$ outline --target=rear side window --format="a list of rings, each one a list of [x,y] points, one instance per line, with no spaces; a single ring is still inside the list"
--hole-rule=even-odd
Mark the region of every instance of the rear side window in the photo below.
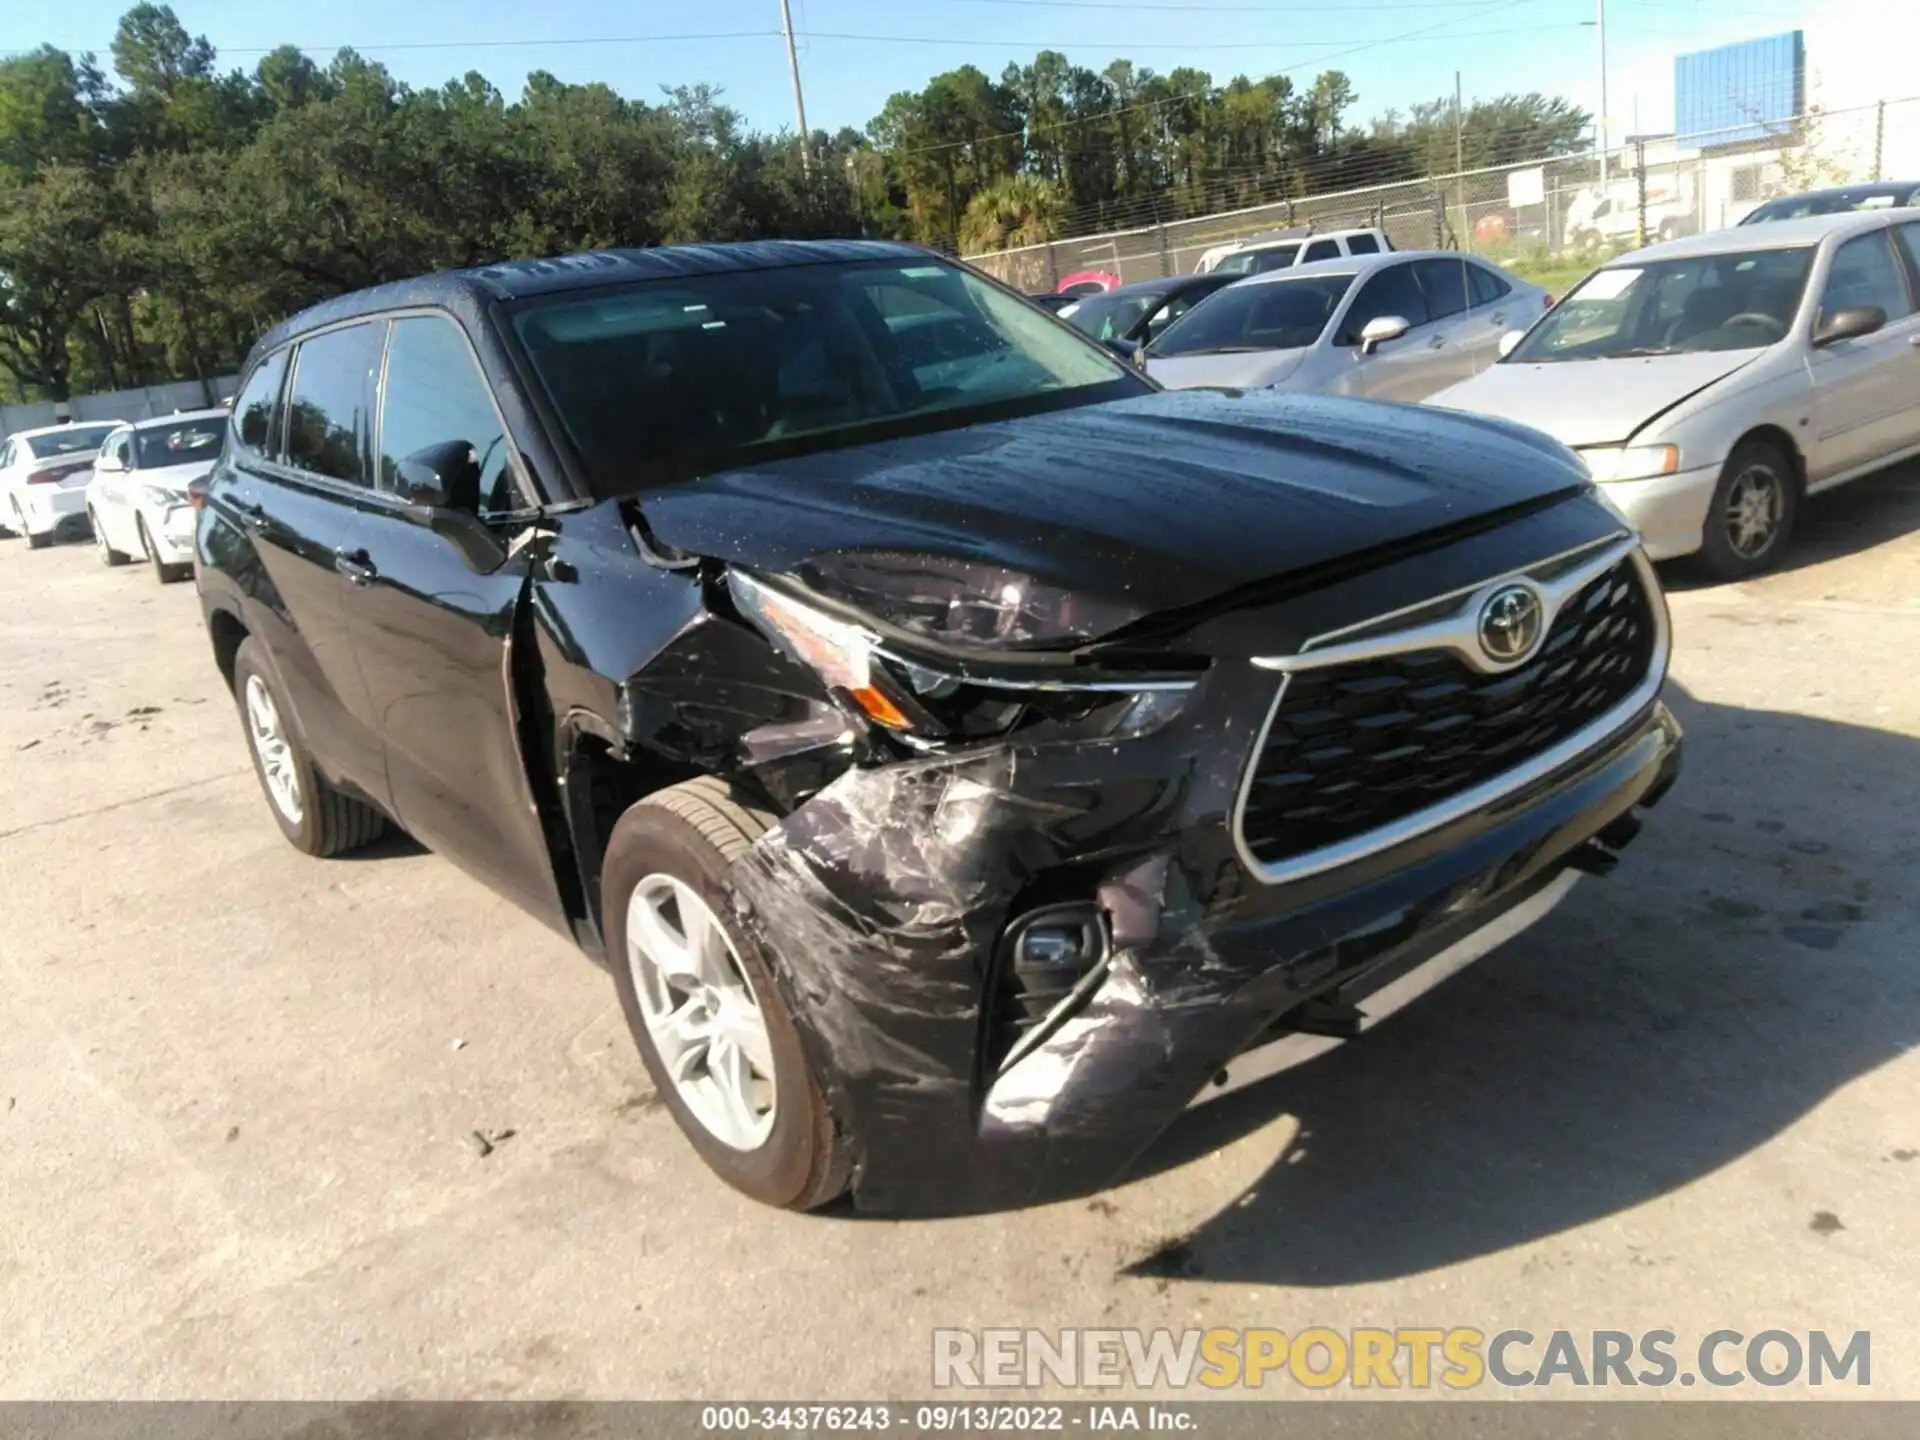
[[[431,447],[463,441],[471,447],[479,470],[482,511],[497,512],[516,507],[504,430],[465,335],[449,320],[435,315],[397,318],[392,325],[381,402],[379,482],[382,489],[395,490],[398,465],[409,457]]]
[[[1361,331],[1373,319],[1391,316],[1403,318],[1414,327],[1427,323],[1430,317],[1426,298],[1415,278],[1413,266],[1407,263],[1397,263],[1377,272],[1369,278],[1350,308],[1336,343],[1345,346],[1358,345]]]
[[[1333,240],[1318,240],[1308,245],[1301,263],[1310,263],[1323,260],[1340,258],[1341,252],[1338,243]]]
[[[1491,271],[1477,265],[1469,265],[1468,274],[1472,303],[1476,306],[1491,304],[1510,293],[1512,286]]]
[[[1459,314],[1469,308],[1467,262],[1448,259],[1418,261],[1420,285],[1427,297],[1430,317],[1436,321]]]
[[[1357,255],[1379,253],[1379,247],[1374,237],[1369,234],[1357,234],[1347,238],[1348,253]]]
[[[363,323],[317,336],[299,345],[288,403],[285,455],[288,463],[318,475],[360,485],[369,485],[370,413],[374,378],[385,328],[383,323]]]
[[[240,448],[270,459],[275,456],[279,403],[290,351],[283,349],[270,355],[256,367],[234,403],[232,432]]]

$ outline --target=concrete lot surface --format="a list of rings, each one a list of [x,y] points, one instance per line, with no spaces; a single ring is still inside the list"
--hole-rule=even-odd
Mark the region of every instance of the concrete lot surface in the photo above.
[[[104,570],[85,546],[0,550],[0,1397],[914,1397],[928,1394],[934,1326],[1264,1326],[1674,1329],[1686,1348],[1712,1329],[1872,1332],[1872,1396],[1920,1398],[1920,502],[1920,473],[1908,468],[1815,504],[1789,570],[1747,587],[1677,589],[1674,701],[1690,731],[1689,771],[1611,879],[1585,881],[1559,913],[1364,1038],[1188,1120],[1125,1185],[1100,1198],[1017,1214],[927,1224],[794,1216],[758,1209],[710,1180],[652,1096],[605,977],[558,939],[435,857],[396,841],[363,858],[315,863],[286,847],[267,816],[187,585],[160,588],[145,569]],[[1798,1386],[1711,1392],[1758,1398],[1809,1393]]]

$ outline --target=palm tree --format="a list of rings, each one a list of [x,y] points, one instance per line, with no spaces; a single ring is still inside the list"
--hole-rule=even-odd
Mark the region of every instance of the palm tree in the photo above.
[[[963,255],[1046,243],[1056,237],[1064,207],[1064,194],[1058,183],[1036,174],[1018,173],[999,178],[975,194],[965,209],[958,238]]]

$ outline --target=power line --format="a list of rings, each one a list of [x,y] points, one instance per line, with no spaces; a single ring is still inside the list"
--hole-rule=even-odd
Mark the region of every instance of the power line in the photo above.
[[[957,37],[882,35],[843,32],[805,31],[805,38],[817,40],[1029,49],[1037,51],[1088,48],[1085,40],[1058,42],[981,39]],[[1307,41],[1293,39],[1255,42],[1124,42],[1128,51],[1174,50],[1191,53],[1222,51],[1261,51],[1353,45],[1363,49],[1392,41],[1362,42],[1349,38]],[[1566,32],[1581,26],[1573,21],[1560,23],[1458,33],[1453,39],[1483,38],[1541,32]]]
[[[365,54],[396,51],[411,51],[619,45],[717,41],[782,37],[782,30],[774,29],[647,35],[451,40],[322,45],[316,44],[296,44],[291,47],[304,53],[326,53],[344,50]],[[286,47],[214,47],[221,56],[268,55]],[[55,47],[74,55],[109,50],[111,46]]]
[[[1268,14],[1456,9],[1466,12],[1465,18],[1507,9],[1533,0],[1490,5],[1484,0],[1386,0],[1382,3],[1278,5],[1202,4],[1187,6],[1160,0],[943,0],[947,3],[1021,6],[1069,9]],[[313,55],[346,49],[365,54],[443,50],[597,46],[706,42],[784,37],[784,30],[772,28],[715,32],[406,41],[324,44],[294,44],[292,48]],[[796,38],[907,44],[977,45],[1036,49],[1086,48],[1088,41],[1050,42],[802,30],[795,30]],[[1290,42],[1186,42],[1124,43],[1123,48],[1202,51],[1280,48],[1282,44],[1322,46],[1348,44],[1348,40]],[[1354,43],[1368,49],[1433,32],[1455,22],[1450,20],[1403,35]],[[218,54],[232,56],[264,56],[284,47],[215,47]],[[97,53],[112,48],[108,45],[58,48],[69,54]],[[1520,30],[1464,33],[1459,39],[1524,32]],[[1568,28],[1556,25],[1527,28],[1542,30]]]

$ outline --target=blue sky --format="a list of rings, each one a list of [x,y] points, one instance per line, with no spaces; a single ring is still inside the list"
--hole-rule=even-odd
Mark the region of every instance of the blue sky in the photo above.
[[[1119,55],[1162,72],[1187,64],[1206,69],[1217,79],[1284,71],[1304,82],[1327,66],[1345,70],[1360,97],[1354,120],[1451,92],[1456,68],[1468,97],[1539,89],[1597,109],[1599,66],[1590,0],[982,0],[792,0],[811,125],[866,125],[893,91],[916,87],[940,70],[971,62],[991,74],[1048,46],[1097,69]],[[226,64],[251,66],[265,49],[290,40],[321,54],[350,43],[415,85],[431,85],[474,68],[515,96],[529,70],[545,68],[570,81],[603,81],[636,98],[656,100],[661,84],[711,81],[759,128],[792,127],[793,111],[776,0],[705,0],[697,5],[636,0],[335,0],[313,6],[245,0],[181,0],[174,7],[188,28],[213,40]],[[1791,29],[1832,0],[1607,0],[1610,133],[1664,129],[1671,123],[1671,57],[1679,52]],[[124,0],[4,0],[0,52],[44,43],[105,52]]]

